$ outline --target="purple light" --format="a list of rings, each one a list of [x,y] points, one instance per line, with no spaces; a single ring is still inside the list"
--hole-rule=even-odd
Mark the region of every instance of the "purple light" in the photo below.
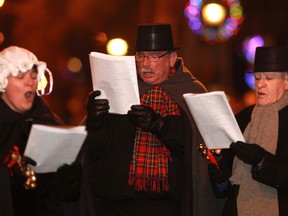
[[[189,28],[197,34],[201,34],[202,33],[204,28],[200,21],[195,18],[195,20],[191,21],[188,22],[188,24]]]
[[[244,76],[245,83],[246,83],[249,88],[254,89],[255,89],[255,81],[253,73],[246,73]]]
[[[265,45],[264,44],[264,41],[262,37],[258,35],[254,36],[245,40],[244,41],[242,45],[242,50],[244,54],[247,61],[252,64],[254,63],[254,59],[256,47]]]
[[[202,4],[202,0],[190,0],[190,4],[194,6],[200,6]]]
[[[191,19],[199,14],[199,10],[196,9],[198,8],[192,7],[190,4],[186,9],[186,14],[187,12],[186,16],[187,15],[189,19]]]

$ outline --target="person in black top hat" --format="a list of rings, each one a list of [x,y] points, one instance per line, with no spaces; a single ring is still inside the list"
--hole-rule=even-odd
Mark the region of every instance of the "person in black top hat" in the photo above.
[[[288,48],[282,47],[257,47],[255,56],[254,69],[256,100],[256,105],[246,108],[236,115],[236,118],[245,138],[246,143],[239,141],[231,144],[229,150],[223,150],[221,154],[222,158],[219,162],[220,170],[214,165],[209,165],[209,171],[216,195],[222,197],[226,197],[227,201],[222,214],[232,216],[237,215],[241,216],[253,215],[266,216],[277,215],[281,216],[288,215],[288,175],[287,171],[288,167],[288,140],[287,136],[288,126],[288,52]]]
[[[92,92],[88,99],[86,124],[88,132],[87,145],[84,166],[89,168],[88,176],[94,201],[95,214],[102,216],[119,215],[155,216],[163,215],[167,216],[216,215],[220,209],[216,199],[210,189],[209,177],[206,171],[207,164],[206,159],[202,158],[197,149],[198,145],[202,142],[201,138],[183,98],[183,94],[188,92],[199,93],[207,92],[204,85],[191,74],[184,65],[182,59],[178,57],[176,51],[179,47],[174,47],[171,24],[148,24],[138,26],[138,31],[136,45],[133,49],[136,53],[135,57],[137,66],[139,90],[142,105],[133,105],[126,115],[114,115],[109,112],[109,99],[96,99],[102,93],[98,91]]]

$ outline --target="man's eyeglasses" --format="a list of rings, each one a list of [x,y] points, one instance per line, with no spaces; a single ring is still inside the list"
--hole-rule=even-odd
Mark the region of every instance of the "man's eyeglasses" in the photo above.
[[[140,54],[136,54],[135,57],[136,61],[144,61],[145,57],[147,57],[148,61],[151,62],[158,62],[160,58],[164,57],[164,56],[173,52],[174,51],[169,51],[159,56],[155,55],[150,55]]]

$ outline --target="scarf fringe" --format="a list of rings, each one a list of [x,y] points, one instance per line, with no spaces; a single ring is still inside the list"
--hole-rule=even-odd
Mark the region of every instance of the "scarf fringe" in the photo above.
[[[134,185],[134,189],[137,191],[145,191],[149,190],[151,191],[160,192],[162,186],[162,191],[167,191],[169,190],[169,186],[168,179],[160,179],[162,180],[156,179],[152,179],[141,177],[129,176],[128,183],[131,187],[132,186]]]

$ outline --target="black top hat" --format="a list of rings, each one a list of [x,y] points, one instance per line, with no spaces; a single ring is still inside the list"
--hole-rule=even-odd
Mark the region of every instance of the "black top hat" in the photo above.
[[[284,47],[257,47],[256,50],[254,64],[254,68],[253,72],[288,72],[288,48]]]
[[[142,25],[138,25],[137,36],[136,46],[135,51],[172,51],[180,48],[178,47],[174,47],[173,40],[171,25],[169,24],[140,24]]]

